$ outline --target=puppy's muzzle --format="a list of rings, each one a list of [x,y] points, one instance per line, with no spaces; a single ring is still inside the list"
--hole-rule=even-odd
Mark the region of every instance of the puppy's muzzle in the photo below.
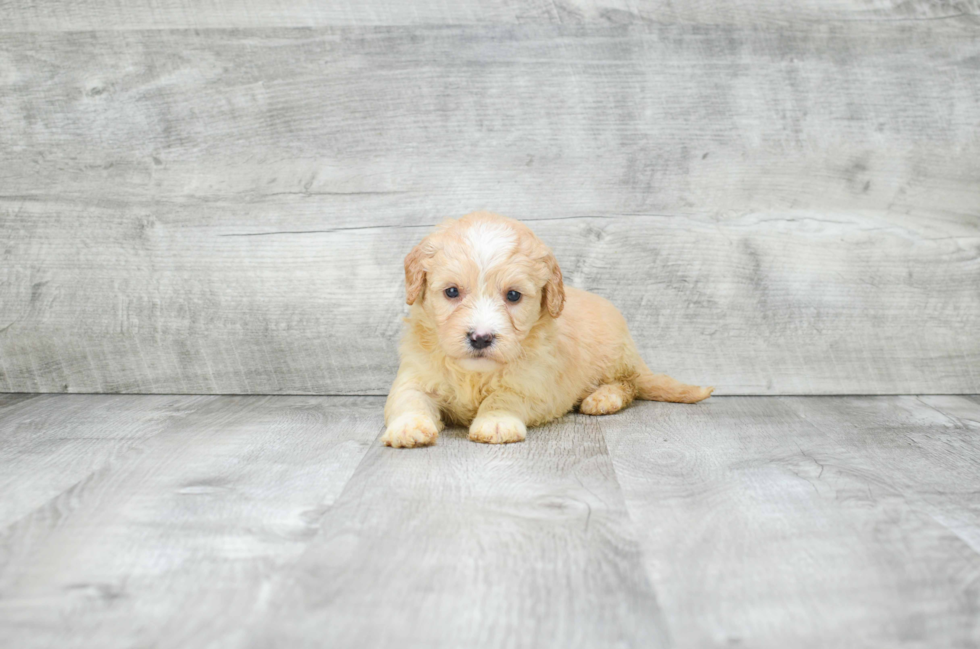
[[[484,333],[479,334],[470,330],[467,335],[468,340],[471,347],[476,350],[482,350],[490,346],[493,342],[494,338],[494,334]]]

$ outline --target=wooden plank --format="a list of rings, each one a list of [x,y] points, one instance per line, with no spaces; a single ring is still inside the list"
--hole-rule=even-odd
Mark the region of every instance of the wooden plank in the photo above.
[[[749,0],[721,3],[710,0],[691,0],[687,2],[658,2],[637,0],[446,0],[317,2],[313,0],[250,0],[234,2],[227,0],[143,0],[108,4],[94,0],[55,2],[51,0],[0,0],[0,31],[68,31],[114,29],[144,29],[262,27],[305,27],[328,26],[534,23],[573,24],[579,23],[620,24],[638,22],[729,24],[765,24],[820,23],[845,20],[959,20],[968,22],[980,13],[980,4],[975,0],[787,0],[777,3]]]
[[[659,647],[669,643],[661,625],[658,605],[643,570],[619,488],[595,420],[570,416],[556,424],[531,431],[528,443],[492,448],[469,442],[460,428],[445,432],[437,445],[417,452],[373,446],[335,505],[321,521],[321,531],[300,560],[277,578],[262,616],[254,616],[245,633],[253,646],[287,645],[291,647]]]
[[[332,504],[382,425],[382,400],[314,397],[207,397],[176,400],[173,417],[164,427],[0,532],[0,644],[6,646],[155,647],[240,646],[242,617],[263,607],[267,580],[281,566],[296,557],[314,536],[321,514]],[[61,396],[40,403],[50,408],[47,419],[40,412],[21,424],[35,430],[33,452],[44,453],[55,439],[82,439],[91,433],[91,422],[64,420],[59,404],[90,403],[93,417],[106,409],[153,428],[163,408],[158,397],[73,397],[73,402]],[[54,487],[67,463],[49,462],[37,470]],[[78,463],[92,465],[90,448],[75,451]],[[7,443],[0,447],[0,456],[9,459],[11,449]],[[141,403],[146,409],[142,418],[132,412]]]
[[[149,396],[145,398],[95,395],[43,395],[0,409],[0,494],[0,530],[26,516],[98,471],[143,447],[147,440],[211,399],[206,397]]]
[[[822,430],[846,451],[865,461],[862,470],[872,471],[884,481],[892,494],[900,494],[916,511],[925,513],[952,532],[976,552],[980,552],[980,407],[975,398],[944,396],[907,397],[871,400],[854,398],[836,399],[829,403],[822,399],[797,401],[793,404],[802,417]]]
[[[58,457],[57,444],[92,438],[129,447],[110,455],[95,447],[76,449],[75,458],[33,464],[40,481],[0,484],[5,497],[48,480],[54,485],[77,464],[97,467],[71,487],[0,530],[0,645],[16,647],[228,647],[637,646],[970,646],[980,639],[976,586],[980,573],[980,515],[975,496],[980,489],[980,398],[948,396],[860,398],[716,398],[694,406],[639,403],[616,415],[596,419],[575,414],[531,433],[524,444],[492,448],[470,443],[461,429],[447,430],[436,447],[407,451],[380,447],[381,398],[257,397],[47,396],[0,395],[0,477],[32,455]],[[155,433],[136,440],[140,422]]]
[[[974,251],[979,239],[931,237],[898,227],[875,232],[873,219],[834,223],[752,215],[718,224],[688,218],[626,217],[536,222],[537,231],[556,248],[570,284],[601,293],[620,306],[649,365],[690,382],[716,384],[720,393],[958,392],[980,390],[980,344],[974,333],[980,326],[980,305],[975,296],[980,270]],[[397,367],[396,342],[404,307],[400,257],[427,228],[388,228],[262,237],[224,237],[230,228],[217,224],[186,234],[187,221],[157,222],[148,243],[134,242],[125,231],[101,231],[104,249],[119,267],[105,269],[102,256],[89,256],[64,229],[85,236],[69,219],[37,217],[48,231],[25,246],[25,253],[51,260],[40,281],[19,281],[14,298],[25,316],[0,337],[7,384],[18,390],[207,393],[385,393]]]
[[[952,418],[960,427],[970,428],[978,425],[976,409],[980,402],[980,395],[965,395],[961,396],[951,395],[923,395],[918,398],[924,403],[939,410]]]
[[[431,224],[482,207],[530,221],[558,253],[569,282],[607,296],[622,308],[650,365],[691,382],[715,384],[719,394],[980,392],[980,299],[980,138],[980,36],[953,20],[883,23],[860,21],[804,29],[682,25],[550,26],[10,34],[0,42],[0,238],[6,261],[0,268],[0,390],[46,392],[267,393],[384,394],[392,378],[402,300],[401,257]]]
[[[35,398],[36,395],[28,394],[0,394],[0,412],[29,399]]]
[[[660,598],[668,628],[678,646],[738,645],[759,647],[882,646],[971,646],[980,638],[975,584],[980,576],[980,555],[962,532],[969,526],[975,535],[980,523],[976,507],[967,508],[967,492],[978,488],[980,448],[970,434],[912,397],[871,399],[805,398],[721,398],[690,407],[645,403],[600,421],[630,513],[640,530],[647,568]],[[920,505],[931,496],[962,515],[959,531]]]

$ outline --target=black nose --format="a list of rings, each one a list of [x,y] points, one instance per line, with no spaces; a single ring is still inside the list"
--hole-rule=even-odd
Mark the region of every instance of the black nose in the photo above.
[[[494,336],[493,334],[481,334],[479,335],[474,332],[468,332],[468,339],[471,346],[475,349],[483,349],[490,346],[493,342]]]

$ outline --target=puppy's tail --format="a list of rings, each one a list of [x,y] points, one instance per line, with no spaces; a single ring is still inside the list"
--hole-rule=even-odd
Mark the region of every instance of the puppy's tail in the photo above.
[[[684,403],[697,403],[709,397],[713,393],[714,387],[703,387],[684,384],[664,374],[654,374],[641,362],[637,375],[634,381],[637,391],[637,398],[645,400]]]

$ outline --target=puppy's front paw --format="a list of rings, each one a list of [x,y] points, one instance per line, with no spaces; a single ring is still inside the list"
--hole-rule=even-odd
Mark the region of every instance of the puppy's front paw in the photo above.
[[[387,428],[381,439],[386,446],[397,447],[409,447],[433,445],[438,437],[439,425],[426,415],[410,413],[397,417]]]
[[[472,423],[469,430],[469,440],[477,442],[496,444],[519,442],[525,440],[526,434],[526,426],[519,418],[509,415],[491,415],[478,417]]]

